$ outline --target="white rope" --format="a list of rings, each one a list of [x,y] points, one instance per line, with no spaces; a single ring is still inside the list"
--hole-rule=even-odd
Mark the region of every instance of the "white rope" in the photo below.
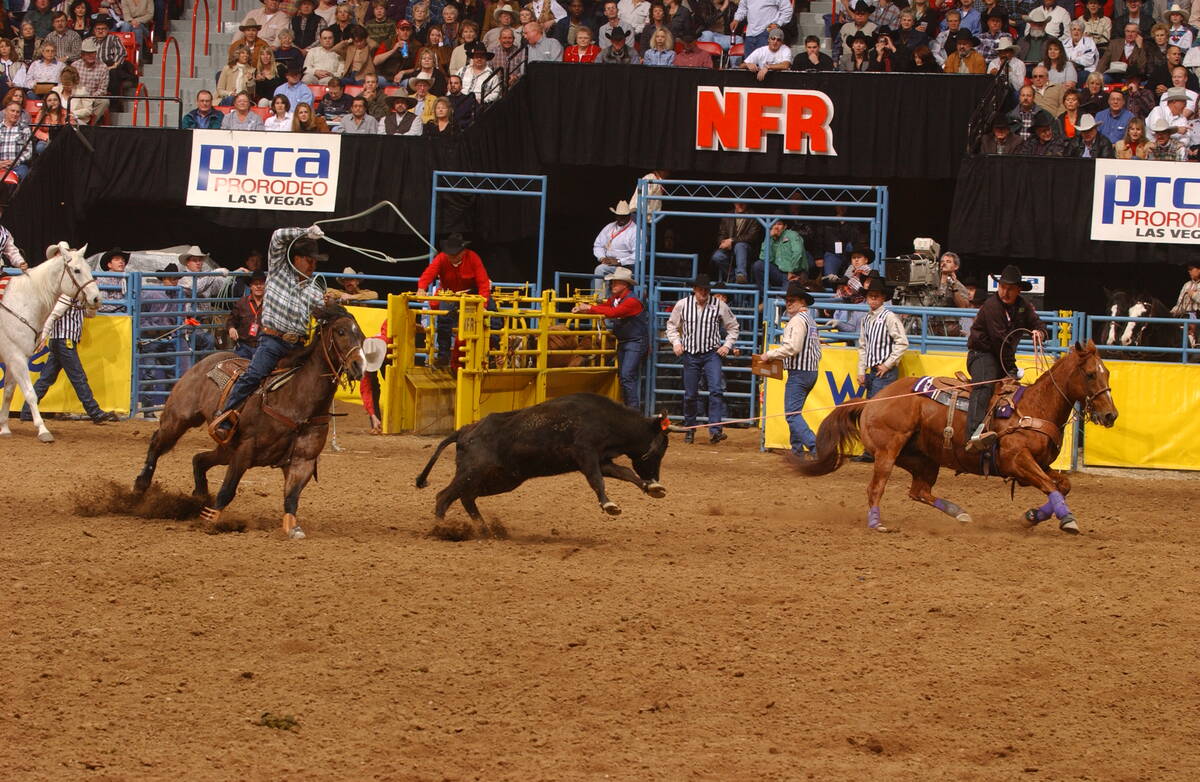
[[[436,247],[419,231],[412,224],[395,204],[386,200],[380,202],[369,208],[352,215],[344,217],[331,218],[315,221],[314,225],[354,220],[371,214],[386,206],[391,208],[404,224],[426,245],[432,250],[436,251]],[[327,235],[322,238],[329,243],[358,253],[366,257],[380,262],[393,263],[420,261],[428,260],[428,254],[406,257],[393,257],[382,251],[369,248],[364,248],[344,243]]]

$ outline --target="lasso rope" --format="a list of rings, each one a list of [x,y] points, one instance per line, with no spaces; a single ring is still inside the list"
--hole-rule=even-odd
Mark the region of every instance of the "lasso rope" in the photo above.
[[[371,214],[386,206],[391,208],[404,224],[426,245],[436,252],[436,247],[419,231],[414,226],[394,203],[384,200],[369,208],[349,216],[331,218],[315,221],[314,225],[354,220]],[[369,248],[363,248],[341,242],[326,235],[323,239],[333,245],[353,251],[373,260],[388,263],[395,263],[427,260],[428,254],[406,257],[393,257],[382,251]]]

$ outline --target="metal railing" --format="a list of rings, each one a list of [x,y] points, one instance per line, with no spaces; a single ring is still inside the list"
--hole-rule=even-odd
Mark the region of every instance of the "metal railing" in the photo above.
[[[1098,333],[1111,324],[1120,324],[1124,326],[1129,324],[1160,325],[1179,327],[1179,346],[1166,345],[1122,344],[1097,343],[1102,352],[1108,352],[1149,355],[1159,355],[1178,356],[1181,362],[1188,363],[1190,357],[1200,356],[1200,346],[1191,342],[1196,336],[1196,330],[1200,325],[1200,320],[1184,318],[1142,317],[1128,317],[1105,315],[1084,315],[1084,334],[1089,335]],[[1130,358],[1140,357],[1131,354]]]
[[[178,98],[181,80],[181,56],[178,42],[173,36],[169,36],[163,41],[159,55],[161,59],[160,80],[160,87],[167,98],[167,53],[173,45],[175,57],[175,81],[173,97]],[[165,116],[165,103],[160,103],[159,110],[159,126],[164,128]]]
[[[208,0],[196,0],[193,6],[191,22],[189,74],[190,78],[195,78],[196,74],[195,64],[196,60],[196,47],[198,12],[202,3],[204,7],[204,34],[203,53],[207,56],[210,37],[210,28]],[[178,87],[176,93],[178,94]]]
[[[177,105],[177,112],[176,127],[180,124],[184,113],[182,99],[177,97],[167,96],[152,96],[145,94],[144,85],[138,85],[143,92],[135,97],[132,114],[132,125],[136,126],[138,119],[138,105],[144,103],[146,107],[145,127],[152,127],[150,118],[151,110],[150,106],[152,102],[157,103],[161,106],[159,117],[159,127],[165,127],[165,103],[172,103]]]

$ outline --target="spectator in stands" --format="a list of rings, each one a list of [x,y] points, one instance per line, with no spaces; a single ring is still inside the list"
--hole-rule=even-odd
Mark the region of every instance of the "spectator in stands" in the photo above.
[[[866,312],[859,310],[834,310],[830,319],[826,325],[840,334],[847,334],[856,337],[860,330],[862,320],[866,317]],[[849,279],[845,277],[839,277],[834,279],[835,287],[836,302],[846,304],[862,304],[865,300],[865,296],[862,292],[861,287],[856,291],[849,286]]]
[[[349,113],[352,97],[345,92],[339,79],[330,79],[327,83],[327,92],[320,102],[320,115],[330,124],[339,123],[343,117]]]
[[[453,110],[447,97],[436,98],[433,109],[433,117],[425,123],[423,134],[429,136],[454,138],[459,135],[460,130],[454,119]]]
[[[1123,77],[1125,84],[1123,91],[1125,95],[1126,106],[1134,116],[1145,119],[1158,102],[1157,96],[1150,90],[1143,87],[1143,75],[1141,71],[1135,68],[1130,68],[1124,73]]]
[[[1049,84],[1049,71],[1045,66],[1039,63],[1033,69],[1031,75],[1035,102],[1052,116],[1058,116],[1062,110],[1062,100],[1065,89],[1061,84]]]
[[[1167,101],[1167,94],[1173,90],[1183,90],[1187,97],[1184,112],[1190,119],[1194,114],[1193,108],[1200,94],[1189,86],[1189,79],[1192,75],[1183,66],[1178,66],[1172,69],[1170,85],[1160,93],[1159,105],[1165,105]]]
[[[314,101],[313,93],[307,84],[302,83],[302,69],[296,66],[289,65],[286,70],[286,81],[275,89],[274,95],[285,95],[293,109],[301,103],[306,103],[311,106]]]
[[[69,124],[69,116],[57,92],[50,92],[45,96],[42,106],[33,121],[35,126],[34,132],[34,154],[39,155],[43,153],[51,140],[52,134],[57,134],[59,129]]]
[[[1066,58],[1075,70],[1078,82],[1086,80],[1089,76],[1090,72],[1094,70],[1099,59],[1099,54],[1094,42],[1086,36],[1084,23],[1079,18],[1069,23],[1069,34],[1062,42]]]
[[[380,85],[386,86],[387,81],[396,82],[399,74],[412,68],[415,63],[416,51],[415,45],[410,42],[413,30],[413,26],[407,21],[402,20],[396,24],[396,39],[390,48],[382,51],[376,51],[374,62],[376,73],[380,78]]]
[[[1108,108],[1096,114],[1096,118],[1099,130],[1111,143],[1116,144],[1126,137],[1126,132],[1129,125],[1136,117],[1125,107],[1125,94],[1118,90],[1113,90],[1108,96]],[[1141,132],[1144,140],[1144,126]]]
[[[225,106],[232,105],[235,96],[239,93],[244,91],[249,92],[254,86],[255,69],[251,63],[251,49],[240,47],[231,53],[227,66],[221,72],[218,78],[216,90],[219,105]]]
[[[29,89],[29,97],[35,97],[46,94],[58,83],[64,64],[57,59],[57,52],[53,43],[44,42],[40,49],[41,58],[30,63],[26,70],[24,83]]]
[[[585,27],[576,32],[576,44],[567,46],[564,50],[563,61],[577,63],[592,63],[598,58],[601,52],[601,48],[592,42],[592,32]]]
[[[410,20],[412,24],[412,40],[415,45],[423,45],[427,39],[427,33],[430,26],[430,7],[428,2],[418,2],[420,3],[410,4],[409,9]]]
[[[266,284],[266,273],[260,270],[253,273],[249,279],[247,294],[238,299],[232,307],[226,322],[228,338],[234,343],[234,352],[240,357],[251,359],[257,346]]]
[[[166,354],[179,351],[181,347],[179,333],[182,322],[179,305],[175,300],[180,297],[178,265],[171,263],[158,272],[158,283],[164,290],[153,287],[142,288],[140,304],[142,330],[138,337],[139,349],[142,355],[140,375],[141,387],[140,404],[144,411],[143,418],[152,420],[156,417],[148,408],[162,405],[166,398],[168,387],[165,383],[175,362],[175,357]]]
[[[266,105],[275,93],[278,87],[286,81],[286,65],[276,60],[274,52],[269,47],[260,51],[258,62],[254,72],[253,93],[259,100],[260,105]],[[281,39],[286,38],[290,33],[281,33]]]
[[[693,32],[695,26],[691,9],[679,0],[665,0],[670,33],[673,40],[677,39],[679,35],[685,32]]]
[[[473,122],[478,105],[473,95],[469,93],[464,93],[462,89],[462,78],[455,73],[449,77],[447,99],[450,104],[457,126],[462,129],[468,126]]]
[[[1147,125],[1153,129],[1158,119],[1162,119],[1174,129],[1174,138],[1186,146],[1188,140],[1190,120],[1188,108],[1189,100],[1188,90],[1181,87],[1172,87],[1164,96],[1164,100],[1161,105],[1155,107],[1146,118]]]
[[[153,62],[150,50],[150,28],[154,15],[154,0],[120,0],[120,8],[124,21],[117,24],[115,30],[122,32],[132,32],[135,37],[136,44],[142,55],[143,61],[147,63]]]
[[[931,50],[928,45],[921,45],[912,51],[910,60],[907,71],[917,73],[943,73],[943,66],[939,65]]]
[[[992,133],[981,140],[980,153],[987,155],[1007,155],[1014,154],[1021,142],[1020,138],[1013,133],[1010,118],[1003,114],[997,114],[993,122]]]
[[[983,24],[982,19],[982,15],[978,9],[974,7],[974,0],[959,0],[960,22],[961,28],[968,30],[977,36],[982,30]],[[943,23],[943,27],[949,26]]]
[[[1093,158],[1115,158],[1115,153],[1112,143],[1099,131],[1094,116],[1083,114],[1076,127],[1078,132],[1067,145],[1066,157]]]
[[[390,109],[385,96],[379,89],[379,77],[375,75],[364,76],[362,96],[366,102],[368,113],[379,122],[389,113]]]
[[[299,103],[293,111],[292,132],[311,133],[327,133],[331,132],[324,118],[316,114],[311,105],[306,103]]]
[[[52,17],[55,12],[51,8],[50,0],[35,0],[27,11],[21,21],[30,23],[34,29],[35,36],[40,39],[47,35],[52,30]]]
[[[946,27],[936,37],[930,47],[938,63],[943,66],[954,48],[958,33],[961,29],[961,13],[956,9],[952,9],[945,14]]]
[[[264,41],[265,45],[273,47],[278,45],[278,36],[282,31],[291,27],[291,20],[288,15],[281,10],[279,0],[260,0],[262,7],[251,11],[245,16],[239,28],[241,35],[234,38],[235,44],[244,37],[249,44],[258,39]],[[247,28],[252,25],[256,26],[252,35],[247,35]]]
[[[416,65],[411,69],[397,74],[397,82],[408,90],[410,94],[414,92],[415,81],[424,80],[427,85],[427,92],[435,96],[445,95],[447,83],[446,75],[439,66],[435,56],[430,49],[426,48],[421,50],[417,56]],[[430,111],[432,102],[430,100]]]
[[[1112,20],[1105,16],[1103,9],[1104,4],[1103,0],[1086,0],[1084,14],[1079,18],[1083,21],[1085,35],[1093,41],[1098,52],[1105,49],[1112,36]]]
[[[838,27],[836,34],[832,36],[831,53],[833,61],[841,61],[843,52],[843,42],[849,47],[849,39],[857,33],[861,33],[865,36],[870,36],[876,31],[876,25],[870,21],[869,17],[874,8],[863,0],[856,0],[853,6],[848,6],[848,0],[841,0],[845,10],[842,15],[848,15],[850,19]]]
[[[901,9],[899,6],[890,0],[878,0],[878,3],[870,15],[869,20],[878,28],[886,28],[890,30],[896,29],[899,25],[899,17]]]
[[[333,45],[351,38],[351,32],[356,25],[348,5],[340,4],[334,14],[334,21],[325,28],[331,32]],[[314,48],[310,47],[305,50],[306,55]],[[320,38],[318,34],[318,47],[320,44]]]
[[[1158,116],[1146,123],[1154,138],[1146,150],[1146,159],[1161,161],[1186,161],[1188,148],[1178,139],[1178,128],[1170,123],[1166,117]]]
[[[1046,127],[1053,128],[1053,117],[1044,109],[1036,104],[1033,86],[1025,85],[1018,92],[1018,104],[1009,114],[1014,134],[1023,142],[1034,137],[1033,127],[1036,121],[1044,119]]]
[[[876,38],[870,60],[870,70],[874,72],[898,72],[907,70],[910,58],[907,50],[899,49],[895,45],[892,31],[885,27],[879,27],[876,32]]]
[[[1014,90],[1019,91],[1025,83],[1026,70],[1024,62],[1014,56],[1017,48],[1010,37],[1004,36],[997,41],[996,48],[997,57],[988,65],[988,73],[998,73],[1001,68],[1007,67],[1009,76],[1009,82]]]
[[[332,292],[336,300],[342,302],[378,300],[380,296],[376,291],[363,288],[362,281],[359,277],[360,273],[351,267],[345,267],[342,272],[343,276],[337,281],[342,290]]]
[[[499,43],[500,32],[505,29],[513,29],[516,21],[516,12],[513,5],[497,3],[492,13],[495,24],[485,31],[481,39],[489,49],[494,49]],[[609,0],[613,4],[615,14],[615,2]]]
[[[493,58],[494,54],[486,49],[480,42],[475,42],[469,51],[470,62],[457,75],[461,81],[463,91],[474,96],[477,104],[489,103],[498,100],[500,96],[500,76],[493,76],[494,72],[488,65],[488,61]]]
[[[272,50],[274,59],[282,68],[278,76],[281,84],[287,68],[293,65],[303,70],[305,52],[293,45],[293,35],[290,28],[280,32],[278,37],[279,43],[278,47]],[[258,62],[262,61],[261,53]],[[268,51],[271,47],[265,47]],[[271,93],[265,94],[273,94],[273,87]]]
[[[666,9],[661,0],[653,0],[650,9],[649,19],[636,38],[636,47],[643,56],[643,62],[645,53],[651,48],[653,35],[659,30],[669,30],[669,22]]]
[[[2,121],[0,121],[0,177],[10,171],[19,179],[23,179],[28,171],[28,163],[32,156],[34,150],[30,140],[32,132],[29,125],[22,118],[23,109],[20,104],[13,102],[4,106]]]
[[[350,114],[342,119],[342,134],[369,135],[376,135],[380,133],[380,126],[376,119],[367,112],[367,100],[360,95],[351,99]]]
[[[744,22],[744,51],[749,54],[769,44],[769,34],[772,30],[780,29],[791,21],[794,9],[791,0],[740,0],[732,23]],[[790,50],[788,60],[790,64]]]
[[[1063,157],[1067,146],[1065,140],[1056,136],[1053,123],[1048,114],[1042,112],[1035,117],[1032,127],[1032,135],[1018,147],[1016,154],[1031,156],[1048,156]]]
[[[197,93],[196,107],[183,116],[181,123],[181,129],[220,129],[223,117],[222,113],[213,107],[214,96],[209,90],[202,90]]]
[[[340,79],[345,72],[345,63],[334,49],[335,42],[334,33],[330,27],[321,31],[319,35],[319,46],[308,49],[305,59],[303,80],[305,84],[312,84],[323,83],[332,78]]]
[[[900,50],[910,53],[919,46],[928,46],[930,42],[929,36],[915,28],[916,17],[910,9],[906,8],[899,15],[899,27],[893,30],[893,41]]]
[[[627,32],[621,27],[616,27],[609,34],[611,42],[602,52],[597,62],[608,64],[639,64],[641,60],[637,53],[627,45]]]
[[[595,43],[602,49],[610,45],[611,41],[609,34],[614,28],[620,26],[621,22],[617,0],[605,0],[602,4],[602,15],[603,23],[596,26]]]
[[[870,70],[871,64],[871,58],[868,50],[872,43],[872,39],[860,31],[855,33],[846,40],[847,50],[843,55],[840,65],[839,70],[847,72],[866,72]]]
[[[610,210],[616,218],[600,230],[593,244],[593,253],[597,263],[593,275],[599,280],[623,267],[632,269],[635,263],[639,232],[637,226],[632,220],[633,211],[628,202],[623,200]]]
[[[320,17],[325,20],[327,26],[334,23],[336,11],[338,7],[337,0],[319,0],[315,12]],[[392,8],[389,4],[389,17]],[[400,17],[392,17],[397,19],[402,18],[402,13]]]
[[[1018,56],[1026,65],[1028,70],[1032,69],[1034,65],[1041,63],[1045,56],[1046,44],[1052,39],[1047,35],[1046,27],[1051,17],[1042,6],[1037,6],[1025,17],[1027,22],[1026,33],[1021,39],[1018,46]]]
[[[594,31],[589,21],[585,17],[585,8],[582,0],[569,0],[566,4],[566,13],[561,19],[557,19],[548,34],[560,43],[561,48],[577,45],[576,36],[580,30],[585,29],[594,35]]]
[[[712,69],[714,67],[711,53],[699,49],[696,45],[696,34],[689,31],[682,34],[679,39],[680,50],[675,55],[673,64],[677,67],[691,67]]]
[[[1071,15],[1064,7],[1057,4],[1056,0],[1041,0],[1040,7],[1042,12],[1041,16],[1045,17],[1045,33],[1048,39],[1057,40],[1064,38],[1068,34],[1067,29],[1071,19]],[[1025,19],[1032,22],[1033,11]]]
[[[684,389],[683,403],[684,425],[690,427],[696,426],[699,409],[699,387],[702,374],[706,380],[709,393],[708,408],[708,424],[711,445],[728,439],[721,425],[725,412],[724,393],[725,385],[721,361],[732,351],[740,332],[738,321],[724,300],[711,295],[711,283],[707,275],[699,275],[692,283],[693,295],[677,300],[666,323],[666,336],[676,356],[681,358]],[[694,429],[689,429],[685,436],[685,443],[694,442]]]
[[[297,6],[297,13],[290,19],[290,28],[295,45],[302,50],[306,50],[311,47],[317,42],[320,31],[328,26],[325,20],[315,13],[315,0],[300,0]],[[264,30],[263,36],[273,45],[278,45],[278,39],[271,40]],[[392,27],[389,21],[388,26]]]
[[[621,25],[628,34],[638,35],[649,21],[651,0],[619,0],[618,8]]]
[[[1176,68],[1182,67],[1183,52],[1178,46],[1168,46],[1164,60],[1156,66],[1149,76],[1146,86],[1161,98],[1162,94],[1172,86],[1184,86],[1194,90],[1200,90],[1196,75],[1185,69],[1186,83],[1181,85],[1173,84],[1173,73]]]
[[[7,86],[24,87],[26,80],[26,68],[18,53],[14,50],[13,43],[5,38],[0,38],[0,85]]]
[[[562,61],[562,47],[557,41],[544,35],[542,28],[537,22],[525,24],[524,33],[526,45],[526,51],[525,62],[543,61],[552,62]],[[558,5],[552,0],[543,0],[544,3],[551,3]]]
[[[820,39],[814,35],[810,35],[805,38],[804,45],[804,51],[797,55],[792,62],[791,69],[797,71],[833,71],[835,66],[831,58],[820,49]]]
[[[56,12],[52,18],[53,30],[43,38],[43,43],[49,43],[55,46],[59,59],[65,64],[69,63],[78,58],[80,54],[80,48],[82,40],[79,34],[69,28],[67,15],[61,12]]]
[[[513,84],[518,76],[514,60],[523,62],[523,55],[517,56],[522,52],[516,44],[518,29],[499,28],[496,45],[488,49],[494,55],[493,70],[509,74],[509,83]]]
[[[465,54],[458,52],[462,48],[461,44],[457,46],[452,42],[446,42],[440,27],[431,27],[428,32],[424,50],[428,50],[433,54],[438,66],[444,70],[449,67],[457,54],[462,58],[465,65]],[[472,21],[470,24],[464,24],[462,35],[463,41],[469,38],[472,42],[477,39],[477,29]]]
[[[69,28],[78,34],[81,40],[91,36],[91,9],[88,4],[87,0],[75,0],[68,8],[68,12]]]
[[[1082,116],[1091,116],[1082,113],[1079,107],[1079,100],[1078,93],[1072,89],[1063,94],[1063,111],[1056,119],[1055,131],[1057,135],[1066,139],[1073,139],[1076,134],[1076,128]]]
[[[416,99],[406,96],[387,96],[385,99],[390,111],[384,118],[382,123],[384,135],[399,135],[418,136],[423,134],[423,124],[411,110],[416,104]]]
[[[979,42],[977,50],[989,65],[996,59],[996,44],[1003,37],[1009,37],[1007,18],[1006,13],[997,7],[989,11],[984,18],[985,29],[978,36]]]
[[[396,31],[394,21],[388,16],[387,5],[383,2],[375,2],[371,7],[367,20],[363,26],[367,32],[368,43],[372,51],[381,47],[390,48],[394,40]]]
[[[733,261],[732,278],[739,284],[745,284],[748,279],[749,260],[755,248],[763,239],[763,229],[761,223],[753,217],[725,217],[720,220],[718,231],[718,248],[712,253],[711,260],[713,276],[720,280],[729,278],[729,262]],[[734,202],[733,212],[738,215],[746,214],[748,207],[744,202]]]
[[[1187,50],[1192,46],[1195,40],[1195,33],[1188,25],[1186,21],[1188,11],[1177,2],[1172,4],[1165,15],[1168,25],[1168,39],[1171,44],[1178,47],[1182,50]]]
[[[771,225],[767,239],[762,245],[759,258],[752,266],[752,278],[755,286],[761,288],[765,274],[769,276],[768,283],[770,288],[783,290],[789,281],[806,282],[811,263],[802,239],[796,231],[790,228],[784,219],[778,218]]]
[[[1087,77],[1083,88],[1080,92],[1080,109],[1086,113],[1097,115],[1107,110],[1109,94],[1104,88],[1103,77],[1099,72],[1093,71]]]
[[[555,24],[560,20],[566,17],[567,11],[555,0],[533,0],[525,5],[532,12],[534,19],[545,35],[549,35]]]
[[[93,38],[89,38],[81,44],[81,57],[74,67],[78,77],[78,85],[69,96],[66,91],[59,92],[63,101],[78,121],[86,124],[99,119],[108,111],[109,101],[103,98],[108,92],[109,70],[97,58],[98,42]],[[61,78],[60,88],[66,88],[68,84],[68,69],[64,69]],[[68,99],[77,94],[89,99],[72,101]]]
[[[1151,38],[1151,32],[1154,22],[1152,14],[1144,12],[1142,0],[1125,0],[1126,13],[1118,15],[1113,19],[1113,28],[1124,30],[1126,26],[1131,24],[1138,27],[1140,35],[1145,38]]]
[[[333,49],[342,60],[345,68],[344,75],[339,81],[343,84],[361,85],[363,77],[375,72],[373,48],[369,44],[366,29],[360,26],[356,26],[351,31],[350,38],[339,43]]]
[[[1123,74],[1134,69],[1143,74],[1148,71],[1149,62],[1147,54],[1142,45],[1142,37],[1137,24],[1129,24],[1122,27],[1124,39],[1111,42],[1106,52],[1097,65],[1097,69],[1105,74],[1105,83],[1121,82]]]
[[[943,69],[945,73],[985,74],[987,70],[987,65],[983,57],[974,49],[980,41],[968,29],[960,29],[955,39],[956,51],[948,56]]]
[[[228,56],[232,59],[237,49],[244,47],[251,51],[251,62],[257,62],[261,51],[271,46],[258,36],[261,26],[258,22],[251,20],[239,25],[242,35],[231,44],[228,49]]]
[[[424,78],[414,78],[409,81],[409,93],[416,101],[414,112],[422,123],[428,122],[433,116],[433,108],[437,97],[429,93],[429,81]]]
[[[263,122],[261,117],[252,110],[252,100],[250,94],[244,91],[235,96],[233,104],[234,109],[223,117],[221,129],[225,130],[263,130]]]
[[[1064,90],[1073,90],[1078,82],[1078,76],[1074,67],[1068,60],[1062,43],[1057,40],[1052,40],[1047,43],[1046,52],[1042,65],[1047,69],[1049,85],[1061,85]]]
[[[675,54],[670,31],[664,27],[654,30],[650,47],[643,54],[643,64],[651,66],[670,66],[674,64]],[[790,64],[790,52],[785,52],[788,60],[784,67]],[[651,29],[648,25],[647,30]]]
[[[293,121],[290,102],[286,95],[280,94],[273,97],[270,104],[271,114],[264,121],[264,131],[291,132]]]

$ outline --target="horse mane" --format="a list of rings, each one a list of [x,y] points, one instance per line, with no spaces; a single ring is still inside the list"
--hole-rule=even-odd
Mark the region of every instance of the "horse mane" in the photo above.
[[[343,317],[353,319],[353,315],[340,304],[328,304],[317,308],[312,314],[317,323],[312,338],[307,345],[295,352],[281,359],[277,366],[278,369],[289,369],[299,367],[306,363],[321,344],[322,330]]]
[[[10,291],[18,290],[24,286],[29,286],[34,297],[40,300],[49,309],[53,308],[58,295],[58,290],[54,283],[55,275],[61,274],[64,264],[64,259],[60,254],[55,256],[27,269],[24,273],[10,278]]]

